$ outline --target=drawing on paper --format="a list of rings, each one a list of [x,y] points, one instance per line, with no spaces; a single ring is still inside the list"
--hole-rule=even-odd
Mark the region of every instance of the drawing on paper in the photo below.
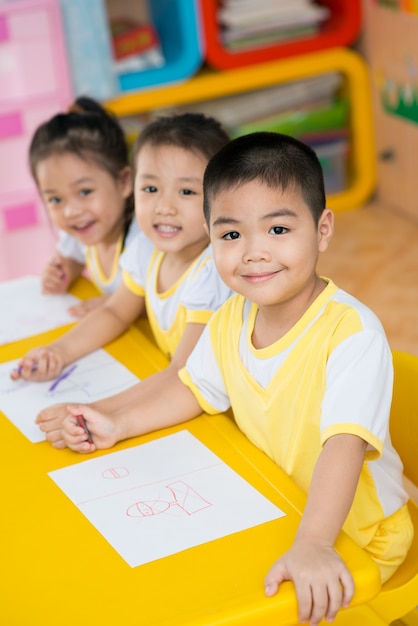
[[[188,515],[191,515],[213,505],[200,495],[188,484],[183,481],[178,481],[173,483],[166,485],[164,495],[159,494],[155,500],[141,501],[137,502],[129,507],[126,511],[127,517],[146,517],[153,516],[168,512],[181,511]]]
[[[235,472],[201,442],[185,429],[146,443],[85,461],[50,473],[52,479],[131,567],[135,567],[199,545],[282,517],[284,513]]]
[[[127,468],[123,467],[113,467],[105,470],[101,474],[104,479],[119,479],[127,477],[129,475],[129,471]]]
[[[10,372],[17,366],[18,360],[0,364],[0,409],[32,442],[45,441],[45,435],[34,422],[37,415],[41,410],[54,404],[63,403],[90,403],[125,390],[139,381],[135,375],[104,350],[97,350],[68,367],[53,381],[39,382],[31,382],[20,379],[16,381],[10,380]]]

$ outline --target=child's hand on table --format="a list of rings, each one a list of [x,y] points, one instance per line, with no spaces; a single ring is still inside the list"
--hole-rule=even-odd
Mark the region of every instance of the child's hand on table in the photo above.
[[[86,316],[89,312],[103,305],[109,295],[100,295],[102,296],[93,297],[83,301],[75,305],[68,308],[68,313],[73,316],[77,318],[81,318]]]
[[[39,347],[28,352],[19,362],[17,368],[12,371],[11,376],[12,380],[17,380],[21,378],[25,380],[39,382],[54,379],[59,375],[65,365],[64,358],[60,351],[56,348],[46,347]]]
[[[75,451],[81,453],[88,453],[93,452],[98,449],[106,449],[115,445],[122,438],[118,436],[117,421],[113,415],[104,413],[86,405],[67,405],[67,415],[62,423],[62,438],[66,446]],[[88,432],[80,425],[77,419],[79,415],[83,416]],[[88,442],[89,435],[93,443]]]
[[[52,446],[58,449],[66,448],[66,444],[62,435],[62,424],[64,419],[68,414],[67,403],[61,403],[43,409],[36,417],[35,422],[39,426],[40,430],[46,434],[46,439],[50,442]]]
[[[332,546],[313,541],[301,540],[296,539],[291,549],[282,556],[271,568],[265,579],[265,592],[268,597],[276,593],[281,582],[291,579],[295,586],[298,604],[299,621],[308,623],[312,626],[317,626],[322,618],[331,622],[341,607],[347,607],[354,594],[354,583],[351,575],[344,563]]]

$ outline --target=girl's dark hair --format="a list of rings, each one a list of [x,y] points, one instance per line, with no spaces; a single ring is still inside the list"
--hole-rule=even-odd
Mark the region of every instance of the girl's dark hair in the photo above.
[[[147,125],[140,133],[135,143],[134,150],[135,162],[141,149],[146,143],[155,146],[172,145],[203,154],[208,160],[231,139],[217,120],[199,113],[185,113],[158,117]]]
[[[204,180],[204,212],[206,221],[209,225],[211,203],[218,193],[256,180],[270,188],[284,190],[291,188],[299,190],[314,219],[316,225],[326,205],[326,200],[322,167],[314,150],[295,138],[275,132],[256,132],[235,139],[219,151],[210,161],[205,171]]]
[[[116,117],[109,113],[95,100],[84,96],[78,97],[66,113],[59,113],[38,127],[32,138],[29,150],[29,164],[33,179],[37,181],[36,169],[39,162],[55,154],[72,153],[83,159],[92,161],[105,170],[116,180],[124,168],[129,165],[128,146],[122,129]],[[132,219],[134,214],[133,194],[126,199],[125,210],[125,224],[127,229]]]

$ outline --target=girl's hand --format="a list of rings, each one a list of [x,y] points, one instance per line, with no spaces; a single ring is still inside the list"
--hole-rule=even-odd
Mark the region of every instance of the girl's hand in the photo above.
[[[117,432],[117,419],[113,416],[96,410],[86,405],[69,405],[67,408],[68,413],[62,424],[62,437],[66,445],[71,449],[80,453],[86,453],[93,452],[98,449],[106,449],[111,447],[116,444],[119,440]],[[88,432],[80,425],[77,419],[76,415],[81,415],[84,419]],[[89,443],[89,434],[94,443]]]
[[[53,379],[57,377],[60,373],[65,364],[63,356],[57,348],[47,347],[40,347],[30,351],[20,361],[16,369],[12,371],[11,376],[12,380],[17,380],[21,378],[25,380],[39,382]]]
[[[46,439],[50,442],[52,446],[58,449],[66,448],[66,444],[62,436],[62,424],[64,419],[68,414],[67,403],[56,404],[40,411],[35,420],[35,423],[39,425],[40,430],[46,434]]]
[[[91,311],[103,305],[109,296],[107,295],[101,295],[103,296],[93,297],[79,303],[79,304],[69,307],[68,310],[69,314],[75,317],[80,318],[84,317]]]
[[[265,579],[265,592],[268,597],[276,593],[281,582],[289,579],[294,583],[297,597],[299,621],[303,623],[308,622],[312,626],[317,626],[323,617],[327,621],[332,621],[341,607],[347,607],[354,594],[354,583],[351,575],[342,560],[331,546],[312,542],[296,540],[292,548],[279,559],[271,568]]]
[[[42,273],[42,293],[47,294],[62,294],[67,291],[69,284],[68,276],[64,266],[60,259],[54,257],[46,266]]]

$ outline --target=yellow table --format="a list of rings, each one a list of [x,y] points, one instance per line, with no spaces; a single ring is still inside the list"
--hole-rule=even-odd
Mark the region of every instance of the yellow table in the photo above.
[[[1,535],[0,550],[3,579],[1,587],[0,624],[6,626],[53,626],[71,624],[75,626],[169,625],[177,626],[228,624],[285,626],[298,623],[295,594],[291,582],[284,583],[275,598],[264,597],[263,578],[272,562],[291,545],[305,500],[304,495],[276,465],[246,439],[227,415],[201,416],[185,424],[120,443],[110,451],[98,452],[87,457],[68,450],[56,450],[46,442],[32,444],[4,415],[0,414]],[[285,517],[135,568],[129,566],[48,476],[48,472],[160,437],[182,429],[187,429],[250,483],[286,513]],[[108,347],[108,351],[141,378],[166,365],[165,358],[135,327]],[[367,555],[342,533],[336,545],[356,579],[356,594],[352,604],[367,612],[366,602],[377,594],[380,587],[377,569]],[[30,347],[46,343],[63,331],[61,329],[0,348],[0,362],[20,357]],[[82,285],[74,294],[85,295],[91,292]]]

